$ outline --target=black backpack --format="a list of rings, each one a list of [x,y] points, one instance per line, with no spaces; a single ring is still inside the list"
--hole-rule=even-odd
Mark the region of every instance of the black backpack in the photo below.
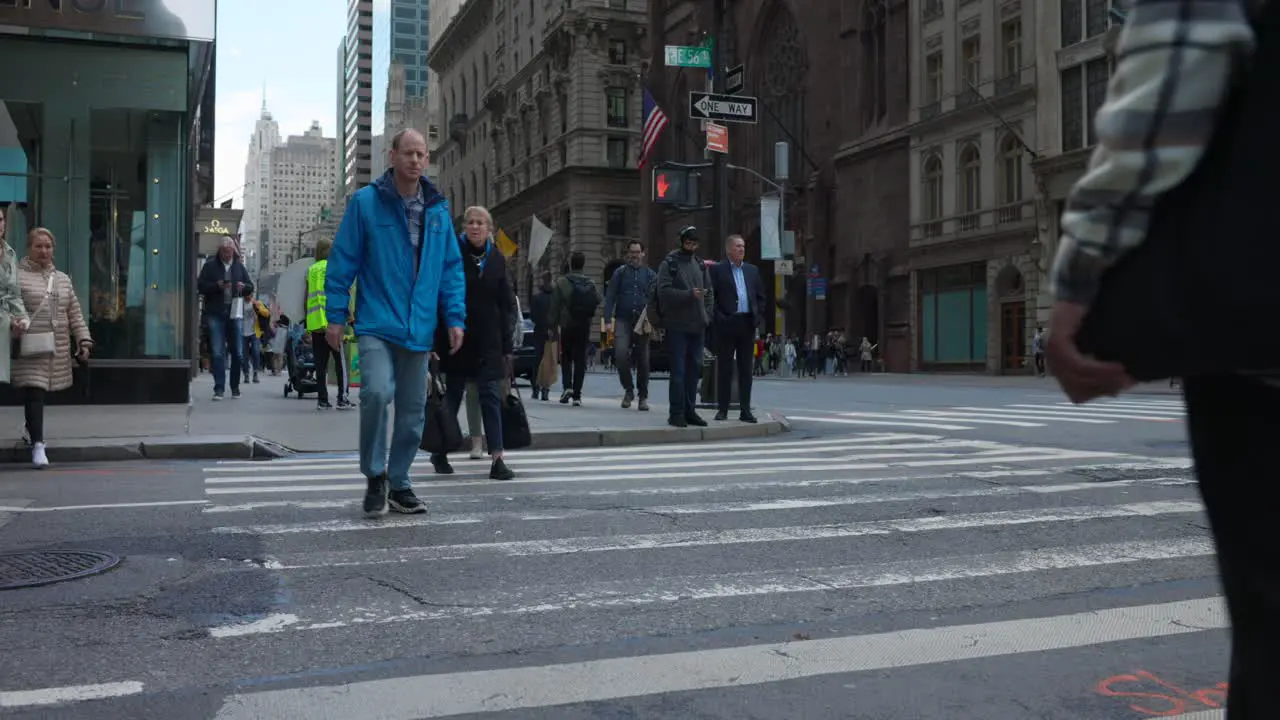
[[[566,278],[572,286],[568,302],[570,325],[574,327],[581,327],[588,326],[593,318],[600,301],[599,295],[593,283],[585,277],[578,275],[571,275]]]

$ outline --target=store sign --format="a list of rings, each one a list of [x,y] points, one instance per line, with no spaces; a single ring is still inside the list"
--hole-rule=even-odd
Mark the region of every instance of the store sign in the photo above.
[[[230,235],[231,233],[229,229],[221,224],[217,218],[215,218],[210,220],[208,224],[203,227],[202,232],[206,233],[222,235]]]
[[[211,41],[215,38],[216,0],[0,0],[0,25],[110,33],[126,35]]]

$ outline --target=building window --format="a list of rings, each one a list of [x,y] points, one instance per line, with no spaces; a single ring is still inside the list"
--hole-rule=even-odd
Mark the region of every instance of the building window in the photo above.
[[[627,167],[628,153],[627,140],[623,138],[609,138],[607,141],[607,154],[608,166],[612,168],[623,168]]]
[[[883,119],[887,111],[887,34],[886,30],[888,9],[886,0],[864,0],[863,9],[863,25],[866,30],[862,35],[862,70],[864,77],[863,89],[864,125],[870,125]]]
[[[971,92],[981,84],[981,37],[976,35],[965,39],[962,43],[961,52],[962,61],[961,68],[961,84],[960,93]]]
[[[923,102],[927,104],[939,101],[943,93],[943,74],[944,60],[942,51],[938,51],[929,54],[925,59],[925,75],[923,91],[924,95]]]
[[[969,213],[978,211],[981,207],[981,155],[976,145],[970,144],[963,149],[959,156],[959,203],[961,212]]]
[[[1061,74],[1062,112],[1062,140],[1064,152],[1080,149],[1096,143],[1094,119],[1104,100],[1111,72],[1109,60],[1103,57],[1063,70]]]
[[[624,236],[628,235],[627,228],[627,219],[626,208],[622,206],[611,205],[605,207],[605,215],[606,235],[611,236]]]
[[[1112,3],[1108,0],[1062,0],[1061,9],[1061,43],[1064,48],[1103,34],[1110,26],[1109,10]]]
[[[627,128],[629,124],[628,112],[627,89],[619,87],[607,87],[606,92],[606,105],[607,123],[608,127]]]
[[[919,356],[922,365],[930,366],[949,365],[973,365],[985,363],[987,351],[987,287],[985,262],[917,271],[917,278],[919,318]]]
[[[943,196],[943,168],[941,158],[936,155],[931,155],[924,161],[922,177],[921,212],[923,220],[938,220],[944,215]]]
[[[1000,203],[1006,205],[1020,202],[1023,198],[1023,147],[1016,135],[1009,133],[1003,140],[1000,147]]]
[[[625,40],[615,38],[610,40],[609,47],[609,60],[611,64],[618,65],[623,65],[627,64],[627,46]]]
[[[1022,66],[1022,22],[1020,16],[1004,22],[1001,27],[1002,57],[1001,77],[1009,77],[1019,73]]]

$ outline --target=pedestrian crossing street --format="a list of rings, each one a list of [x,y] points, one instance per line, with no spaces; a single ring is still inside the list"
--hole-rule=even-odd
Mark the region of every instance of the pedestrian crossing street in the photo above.
[[[849,426],[911,428],[917,430],[942,431],[957,431],[996,427],[1013,428],[1043,428],[1051,425],[1072,426],[1083,428],[1133,422],[1164,423],[1179,423],[1185,418],[1182,400],[1132,399],[1115,399],[1079,405],[1068,402],[1019,403],[994,406],[957,406],[941,408],[914,408],[882,412],[848,412],[818,413],[804,411],[787,415],[792,420],[826,423]]]
[[[1187,460],[981,441],[934,434],[874,432],[835,438],[508,453],[508,463],[520,476],[509,483],[486,480],[487,462],[458,459],[454,476],[432,476],[425,455],[413,467],[415,490],[430,506],[430,514],[366,520],[357,512],[364,484],[353,455],[220,463],[204,468],[205,516],[212,534],[258,542],[261,554],[245,563],[283,578],[290,600],[267,614],[208,627],[208,638],[214,643],[248,643],[271,637],[329,634],[339,643],[349,630],[421,633],[425,653],[486,636],[500,652],[504,638],[534,634],[547,645],[610,641],[623,634],[653,636],[808,616],[820,605],[843,617],[872,612],[887,601],[932,612],[987,602],[992,592],[1008,603],[1179,577],[1213,577],[1212,553]],[[966,659],[973,631],[962,637],[933,637],[927,647],[899,647],[897,634],[871,649],[846,636],[829,653],[864,653],[852,664],[822,659],[749,673],[715,673],[711,649],[665,656],[668,669],[696,660],[697,673],[658,672],[651,654],[613,660],[643,665],[604,669],[587,663],[503,670],[471,689],[471,673],[427,674],[398,685],[412,700],[400,714],[373,681],[345,683],[319,695],[314,688],[242,693],[228,700],[218,718],[305,717],[322,703],[331,716],[394,718],[438,717],[772,682],[784,679]],[[1176,620],[1133,626],[1109,616],[1095,633],[1072,619],[1071,632],[1048,637],[1054,617],[999,630],[1028,635],[1021,646],[1049,650],[1225,626],[1216,597],[1143,609]],[[333,592],[357,575],[375,579],[351,595]],[[303,579],[331,576],[333,581],[310,584]],[[751,654],[751,645],[724,650]]]

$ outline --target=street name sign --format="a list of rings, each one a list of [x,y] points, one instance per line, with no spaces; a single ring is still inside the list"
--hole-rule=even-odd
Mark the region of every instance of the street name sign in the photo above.
[[[723,95],[701,92],[690,92],[689,116],[693,119],[754,124],[757,122],[758,101],[756,97]]]
[[[664,51],[665,65],[669,67],[705,68],[711,68],[711,51],[709,47],[695,46],[682,46],[666,45]]]

